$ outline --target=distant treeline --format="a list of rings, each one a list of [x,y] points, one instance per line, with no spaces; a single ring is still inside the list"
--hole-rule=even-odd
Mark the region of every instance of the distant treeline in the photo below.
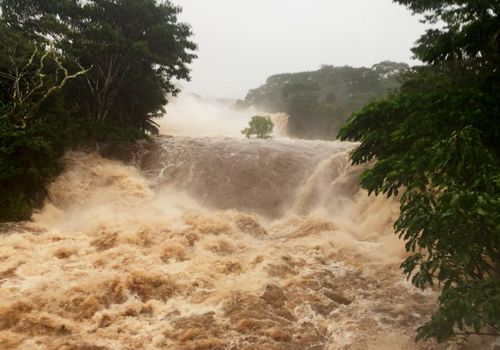
[[[348,66],[338,67],[324,64],[319,70],[307,72],[278,74],[269,77],[264,85],[249,91],[245,99],[238,101],[237,106],[244,107],[252,105],[271,113],[284,112],[290,116],[288,128],[288,133],[295,137],[306,138],[335,139],[342,125],[352,113],[360,109],[369,102],[381,97],[398,88],[400,84],[398,79],[401,73],[409,68],[407,64],[385,61],[374,65],[370,68],[363,67],[357,68]]]
[[[43,200],[47,183],[60,171],[60,158],[68,149],[100,143],[115,143],[130,142],[158,131],[154,118],[161,115],[167,94],[177,92],[171,79],[187,79],[189,74],[188,64],[195,58],[193,52],[197,47],[190,41],[191,28],[176,21],[180,9],[169,2],[158,2],[154,0],[98,0],[76,1],[54,0],[0,0],[0,221],[25,219],[29,217],[33,206]]]

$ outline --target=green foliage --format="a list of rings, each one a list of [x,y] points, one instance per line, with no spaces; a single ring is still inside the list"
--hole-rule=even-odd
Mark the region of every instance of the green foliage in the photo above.
[[[343,123],[354,111],[358,110],[368,102],[384,95],[399,86],[398,75],[409,67],[405,64],[386,61],[377,64],[370,68],[336,67],[325,65],[317,71],[275,75],[268,78],[265,85],[250,91],[241,105],[253,105],[269,112],[285,112],[290,116],[288,127],[289,134],[303,138],[311,138],[334,139]]]
[[[102,124],[123,125],[125,129],[139,129],[144,135],[158,130],[153,119],[163,113],[163,106],[167,103],[166,95],[179,92],[171,80],[189,79],[189,70],[187,66],[196,57],[192,52],[197,48],[189,39],[191,35],[190,27],[185,24],[176,22],[180,9],[168,1],[142,0],[92,0],[83,2],[56,0],[32,0],[20,3],[16,0],[1,0],[4,16],[11,25],[22,28],[38,41],[43,43],[48,35],[56,38],[55,45],[69,57],[77,57],[79,66],[91,68],[85,76],[71,84],[66,97],[67,102],[72,105],[78,115],[97,128]]]
[[[406,74],[404,82],[399,92],[387,98],[370,104],[351,117],[340,132],[341,139],[360,140],[361,144],[352,154],[352,162],[372,164],[362,176],[362,186],[370,192],[392,196],[402,192],[400,199],[400,215],[395,224],[396,231],[406,242],[406,248],[411,254],[401,266],[417,287],[424,288],[438,283],[441,288],[438,310],[427,324],[420,328],[417,339],[435,338],[440,342],[457,333],[499,334],[500,326],[500,125],[498,101],[500,101],[500,74],[498,68],[498,24],[494,30],[490,23],[498,23],[499,2],[439,1],[423,1],[398,1],[418,12],[425,12],[429,20],[443,20],[447,25],[441,30],[430,30],[419,41],[414,51],[428,66],[414,68]]]
[[[79,1],[53,0],[0,0],[0,100],[0,221],[27,219],[33,206],[39,204],[44,197],[46,184],[60,171],[59,159],[71,147],[101,142],[114,143],[132,142],[158,132],[158,126],[153,119],[162,113],[167,94],[178,93],[172,79],[189,79],[188,65],[196,56],[192,53],[197,47],[190,41],[191,31],[188,25],[176,22],[180,9],[168,1],[142,0],[101,0]]]
[[[5,22],[0,22],[0,41],[6,45],[0,54],[0,221],[20,220],[29,218],[32,206],[40,202],[43,197],[46,182],[59,171],[58,159],[72,142],[71,119],[60,96],[57,92],[61,86],[61,67],[57,61],[58,57],[55,53],[44,50],[20,31],[8,26]]]
[[[62,62],[64,58],[52,47],[42,47],[28,38],[21,32],[11,28],[2,21],[0,25],[0,41],[6,46],[0,57],[0,76],[4,89],[2,99],[3,110],[0,116],[9,119],[16,127],[25,128],[30,119],[34,118],[42,104],[50,97],[61,90],[67,82],[88,73],[84,68],[70,73],[67,63]]]
[[[270,117],[266,116],[253,116],[249,123],[249,126],[242,130],[242,134],[249,138],[254,134],[257,138],[266,139],[271,138],[274,126],[273,122],[271,121]]]
[[[22,220],[30,217],[32,205],[40,204],[45,194],[45,188],[48,183],[60,170],[59,160],[65,151],[74,141],[70,115],[65,111],[63,102],[60,97],[53,97],[45,103],[37,112],[36,119],[32,120],[26,128],[20,128],[15,125],[7,118],[0,118],[0,221]]]
[[[179,9],[167,2],[157,5],[154,0],[122,0],[113,2],[107,1],[99,1],[87,2],[83,7],[83,12],[87,14],[86,18],[81,19],[80,27],[67,38],[71,41],[64,46],[74,48],[76,43],[77,49],[72,49],[72,54],[79,57],[85,65],[92,65],[94,68],[87,77],[87,89],[79,90],[78,96],[87,96],[87,101],[80,104],[81,111],[95,121],[117,120],[144,131],[155,130],[152,118],[159,116],[166,101],[167,93],[174,93],[178,91],[170,80],[175,79],[187,79],[189,72],[187,65],[195,57],[190,51],[196,48],[188,39],[191,34],[189,26],[175,22]],[[98,86],[107,87],[99,91]],[[88,25],[89,20],[93,25]]]

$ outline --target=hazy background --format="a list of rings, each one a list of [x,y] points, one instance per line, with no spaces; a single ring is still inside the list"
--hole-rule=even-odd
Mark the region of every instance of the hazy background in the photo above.
[[[387,0],[183,0],[171,0],[184,9],[179,19],[191,25],[195,35],[194,40],[198,45],[198,58],[192,66],[192,81],[188,83],[182,82],[185,91],[215,97],[243,98],[248,90],[263,84],[268,76],[278,73],[317,70],[321,64],[361,66],[369,66],[383,60],[388,60],[412,63],[410,49],[415,41],[424,32],[424,27],[407,9]]]

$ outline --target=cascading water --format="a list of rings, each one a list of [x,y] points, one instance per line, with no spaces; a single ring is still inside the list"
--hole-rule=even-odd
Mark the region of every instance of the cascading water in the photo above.
[[[429,317],[435,306],[434,293],[415,290],[402,276],[399,266],[405,253],[391,226],[397,214],[397,202],[378,197],[369,197],[356,185],[361,168],[349,166],[348,153],[355,145],[348,143],[281,139],[275,140],[253,140],[218,137],[159,137],[152,143],[138,145],[133,164],[125,164],[92,154],[70,153],[65,158],[66,170],[49,188],[49,199],[31,222],[16,225],[0,237],[0,349],[284,349],[442,349],[432,342],[414,343],[415,328]]]
[[[402,278],[397,267],[403,253],[400,244],[391,232],[391,222],[397,212],[396,204],[379,198],[368,198],[355,184],[359,169],[348,166],[347,153],[354,145],[335,142],[283,140],[268,141],[207,137],[157,138],[156,146],[140,147],[135,158],[136,166],[126,165],[97,156],[74,153],[66,157],[66,170],[49,188],[49,200],[32,222],[23,224],[1,238],[0,253],[1,267],[0,342],[2,348],[48,349],[322,349],[411,348],[414,326],[428,316],[433,306],[433,297],[416,291]]]

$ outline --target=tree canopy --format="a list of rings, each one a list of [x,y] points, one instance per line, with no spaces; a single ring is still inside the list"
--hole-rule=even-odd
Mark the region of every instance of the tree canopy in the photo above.
[[[274,125],[272,121],[269,116],[253,116],[249,122],[249,126],[245,128],[240,132],[248,138],[254,135],[258,138],[266,139],[271,137],[273,131]]]
[[[189,26],[176,20],[180,9],[168,1],[144,0],[95,0],[81,1],[59,0],[0,0],[0,41],[2,48],[0,55],[0,180],[0,220],[24,219],[29,216],[30,208],[43,197],[45,185],[59,170],[59,159],[64,152],[72,147],[100,142],[129,142],[158,132],[154,118],[160,115],[167,101],[167,95],[178,93],[174,80],[189,79],[189,65],[195,57],[196,46],[191,40],[192,33]]]
[[[353,163],[370,163],[361,180],[363,188],[376,194],[400,195],[400,215],[395,224],[396,231],[406,242],[406,248],[411,254],[401,266],[415,285],[422,288],[436,284],[440,285],[439,307],[430,321],[419,329],[418,339],[434,337],[442,341],[455,334],[478,334],[500,335],[500,113],[499,107],[500,93],[499,49],[500,45],[500,1],[454,1],[396,0],[417,13],[423,14],[428,23],[444,23],[441,29],[429,29],[418,41],[413,53],[427,65],[413,68],[406,74],[400,91],[386,98],[370,104],[351,117],[340,132],[341,139],[360,140],[361,144],[352,154]]]
[[[2,10],[5,21],[14,28],[19,28],[40,42],[49,42],[69,57],[76,58],[78,64],[89,69],[88,74],[69,88],[67,98],[73,97],[72,103],[77,113],[92,123],[111,125],[121,124],[137,130],[152,131],[156,130],[153,118],[158,116],[166,102],[166,94],[178,92],[172,79],[189,79],[189,70],[187,66],[196,57],[193,53],[196,47],[190,40],[191,31],[188,25],[176,22],[180,9],[168,1],[158,2],[154,0],[90,0],[86,2],[54,0],[47,1],[33,0],[22,2],[11,0],[2,0]]]

